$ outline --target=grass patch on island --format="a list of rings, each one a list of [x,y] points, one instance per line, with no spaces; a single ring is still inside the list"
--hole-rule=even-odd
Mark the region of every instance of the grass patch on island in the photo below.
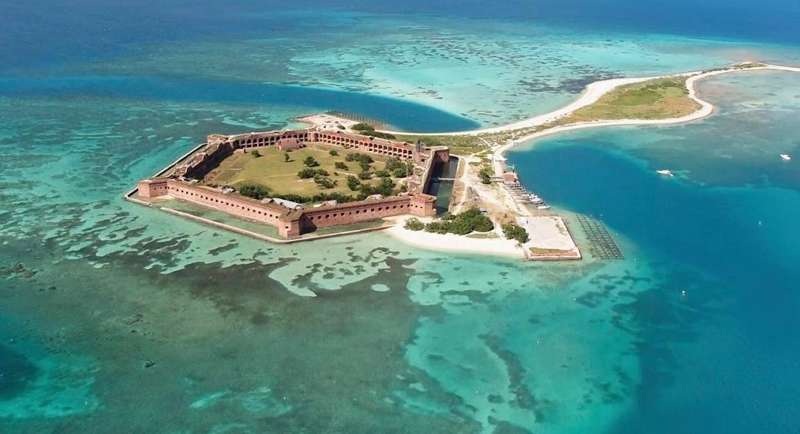
[[[670,77],[621,86],[604,95],[595,103],[577,110],[567,117],[561,119],[556,123],[563,125],[574,123],[607,120],[635,119],[654,120],[680,117],[688,115],[699,109],[700,105],[689,97],[689,93],[686,84],[687,77]]]

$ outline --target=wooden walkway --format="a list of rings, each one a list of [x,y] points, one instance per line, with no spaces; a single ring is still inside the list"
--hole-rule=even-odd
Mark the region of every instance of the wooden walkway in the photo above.
[[[601,222],[589,216],[578,214],[576,218],[587,238],[590,244],[589,250],[593,257],[605,260],[620,260],[624,259],[624,255],[607,229]]]

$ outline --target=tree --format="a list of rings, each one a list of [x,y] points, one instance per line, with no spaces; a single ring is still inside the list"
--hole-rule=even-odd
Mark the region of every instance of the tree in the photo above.
[[[336,169],[345,170],[349,170],[348,166],[344,163],[340,161],[336,161],[338,162],[335,162],[335,167]]]
[[[362,180],[367,180],[371,179],[372,175],[369,171],[361,171],[363,172],[359,173],[359,178]]]
[[[250,153],[254,158],[258,158],[262,156],[261,155],[259,151],[255,149],[250,152]]]
[[[391,176],[389,172],[385,170],[379,170],[375,172],[375,176],[383,178],[387,178]]]
[[[361,183],[357,177],[351,175],[347,177],[347,182],[348,188],[352,191],[357,191],[361,188]]]
[[[304,168],[297,173],[297,176],[302,179],[307,179],[312,178],[318,173],[312,168]]]
[[[339,156],[338,151],[334,150],[330,150],[329,153],[329,155],[334,156]]]
[[[307,167],[314,167],[319,166],[319,162],[312,156],[309,156],[305,158],[304,163]]]
[[[283,155],[284,155],[284,162],[288,162],[292,160],[291,159],[288,153],[285,152]]]
[[[265,187],[261,185],[255,184],[244,184],[239,187],[239,194],[244,196],[259,200],[264,198],[269,195],[269,190]]]
[[[314,182],[322,188],[327,189],[334,188],[336,185],[336,181],[335,181],[328,177],[318,174],[314,177]]]
[[[483,167],[479,172],[479,177],[482,183],[485,184],[491,184],[491,178],[492,174],[491,169],[487,167]]]
[[[502,226],[503,232],[507,239],[513,239],[517,241],[522,244],[526,243],[530,239],[526,229],[514,223],[510,223]]]
[[[420,221],[420,220],[414,217],[408,219],[405,224],[404,227],[409,230],[416,231],[420,231],[424,229],[425,229],[425,224]]]

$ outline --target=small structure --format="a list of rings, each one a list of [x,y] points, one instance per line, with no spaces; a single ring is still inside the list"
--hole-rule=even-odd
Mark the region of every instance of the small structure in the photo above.
[[[516,172],[511,171],[508,171],[504,172],[502,177],[505,184],[517,184],[519,183],[519,179],[516,173]]]
[[[296,138],[281,138],[276,144],[277,149],[281,151],[291,151],[299,149],[306,147],[305,143],[300,141]]]

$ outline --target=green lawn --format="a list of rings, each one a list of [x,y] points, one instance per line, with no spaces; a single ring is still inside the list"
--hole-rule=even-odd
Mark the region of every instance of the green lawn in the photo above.
[[[256,157],[250,152],[232,154],[206,176],[203,182],[209,185],[230,185],[235,187],[249,183],[260,184],[276,194],[293,194],[309,196],[322,192],[330,193],[337,192],[345,194],[354,194],[347,186],[347,175],[357,176],[362,171],[357,161],[345,161],[346,155],[352,153],[340,148],[314,144],[306,148],[289,152],[290,161],[286,162],[283,152],[274,147],[257,148],[261,157]],[[296,173],[305,168],[304,161],[309,155],[313,157],[321,164],[315,168],[326,170],[337,184],[334,188],[324,189],[317,185],[313,179],[300,179]],[[368,154],[373,158],[372,171],[381,170],[385,167],[385,158],[372,154]],[[348,170],[335,169],[335,162],[342,162],[348,166]],[[376,176],[371,180],[362,182],[376,184],[380,181]],[[331,156],[329,152],[332,148],[338,152],[339,156]]]
[[[690,114],[699,109],[699,104],[689,98],[684,76],[671,78],[657,79],[619,87],[600,98],[596,103],[580,109],[557,123],[562,124],[600,120],[637,119],[645,119],[649,120],[679,117]]]

